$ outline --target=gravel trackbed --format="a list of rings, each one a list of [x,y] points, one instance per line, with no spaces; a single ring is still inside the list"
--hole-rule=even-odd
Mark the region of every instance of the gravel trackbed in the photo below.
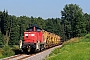
[[[54,47],[44,51],[32,56],[25,59],[23,60],[41,60],[45,59],[45,57],[49,55],[51,52],[52,50],[53,52],[53,49],[61,47],[63,45],[59,45],[59,46]]]

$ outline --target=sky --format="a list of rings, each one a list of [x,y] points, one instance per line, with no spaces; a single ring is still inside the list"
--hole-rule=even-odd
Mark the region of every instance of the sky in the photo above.
[[[63,10],[63,8],[64,8],[66,4],[72,4],[70,3],[75,4],[80,5],[78,6],[82,8],[84,13],[86,13],[90,14],[90,0],[0,0],[0,11],[4,11],[4,9],[7,10],[9,15],[14,15],[18,17],[19,16],[24,16],[22,15],[30,17],[32,16],[35,17],[41,17],[45,19],[50,18],[60,18],[61,16],[61,10]]]

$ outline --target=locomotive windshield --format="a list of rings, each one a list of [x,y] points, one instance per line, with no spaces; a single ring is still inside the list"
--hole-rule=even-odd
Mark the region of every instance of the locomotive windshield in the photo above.
[[[34,31],[38,32],[41,31],[41,28],[37,27],[31,27],[26,30],[28,31]]]

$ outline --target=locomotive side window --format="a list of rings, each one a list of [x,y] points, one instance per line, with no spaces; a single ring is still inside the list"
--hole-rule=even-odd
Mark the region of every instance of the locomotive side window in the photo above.
[[[32,26],[31,28],[28,28],[27,31],[33,31],[33,30]]]
[[[32,31],[32,29],[28,29],[28,31]]]
[[[38,32],[42,31],[41,30],[37,28],[36,31]]]
[[[39,32],[42,30],[41,28],[37,27],[36,26],[36,31]]]

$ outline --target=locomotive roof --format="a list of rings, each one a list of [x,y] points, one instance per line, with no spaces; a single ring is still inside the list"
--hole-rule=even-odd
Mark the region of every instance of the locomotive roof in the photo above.
[[[26,29],[29,29],[35,27],[42,30],[39,26],[38,28],[38,25],[34,24],[30,27]]]

